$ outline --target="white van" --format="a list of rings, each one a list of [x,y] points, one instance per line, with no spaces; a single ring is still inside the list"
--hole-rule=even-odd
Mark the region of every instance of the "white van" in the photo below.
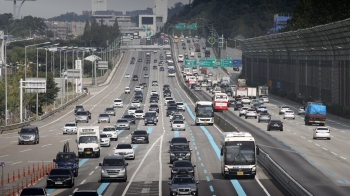
[[[193,57],[195,56],[195,53],[194,52],[190,52],[190,56]]]
[[[184,56],[180,54],[179,56],[178,54],[178,62],[183,62],[184,60]]]

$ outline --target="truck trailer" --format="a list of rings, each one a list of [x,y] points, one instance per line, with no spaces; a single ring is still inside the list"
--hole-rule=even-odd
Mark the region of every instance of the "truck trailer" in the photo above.
[[[321,104],[319,104],[311,103],[306,106],[305,113],[304,121],[306,126],[307,125],[318,124],[322,126],[325,126],[326,122],[326,106]]]

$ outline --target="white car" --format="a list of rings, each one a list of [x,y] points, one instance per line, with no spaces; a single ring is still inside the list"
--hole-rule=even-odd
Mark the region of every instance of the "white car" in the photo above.
[[[136,86],[134,89],[135,93],[137,91],[142,91],[142,87],[140,86]]]
[[[320,126],[322,127],[316,127],[313,131],[313,139],[324,138],[328,139],[329,140],[331,139],[330,130],[329,128],[325,126]]]
[[[130,94],[130,88],[129,87],[125,87],[124,90],[125,95],[126,94]]]
[[[180,54],[179,56],[178,54],[178,62],[183,62],[184,60],[184,56]]]
[[[118,144],[114,150],[114,154],[117,155],[124,156],[125,159],[135,159],[135,155],[134,148],[131,144],[127,144],[123,143],[124,144]]]
[[[250,104],[251,102],[251,100],[249,98],[245,97],[246,98],[242,98],[241,102],[244,104]]]
[[[157,50],[152,51],[155,53],[157,53]],[[159,45],[156,43],[154,43],[154,45]]]
[[[303,114],[305,114],[305,107],[299,107],[298,111],[298,115]]]
[[[185,106],[183,102],[176,102],[176,103],[178,110],[183,111],[185,111]]]
[[[285,111],[290,110],[290,107],[288,106],[283,105],[279,107],[279,115],[284,114]]]
[[[180,120],[176,120],[172,122],[172,131],[181,131],[181,130],[185,131],[186,129],[185,130],[185,125],[184,121]]]
[[[248,109],[245,114],[245,119],[249,118],[253,118],[252,117],[256,119],[257,119],[257,113],[255,109]]]
[[[242,107],[239,112],[239,117],[244,116],[245,116],[246,113],[249,108],[247,107]]]
[[[165,107],[167,105],[168,101],[173,101],[175,100],[171,97],[166,97],[164,103]]]
[[[114,126],[106,126],[102,129],[101,133],[107,134],[110,139],[110,140],[114,140],[117,141],[118,139],[118,132]]]
[[[140,108],[141,106],[140,102],[137,100],[135,100],[131,102],[131,106],[133,107]]]
[[[68,122],[70,123],[66,123],[63,129],[63,134],[77,134],[77,124],[74,122]]]
[[[294,111],[290,110],[285,110],[284,113],[284,119],[291,119],[289,118],[295,119],[295,116]]]
[[[264,106],[258,106],[256,110],[258,112],[267,112],[267,108]]]
[[[110,147],[110,139],[107,134],[101,133],[100,134],[100,146],[103,146]]]
[[[125,78],[130,78],[130,74],[125,74]]]
[[[144,119],[144,114],[143,110],[136,110],[134,114],[134,115],[136,118],[137,119]]]
[[[265,103],[269,103],[269,98],[267,96],[263,96],[262,98],[264,102]]]
[[[120,99],[115,99],[113,102],[113,107],[118,107],[122,108],[123,106],[123,101]]]
[[[149,78],[149,75],[148,74],[144,74],[144,78]]]
[[[129,107],[128,110],[128,114],[130,115],[134,115],[134,114],[137,109],[136,107]]]

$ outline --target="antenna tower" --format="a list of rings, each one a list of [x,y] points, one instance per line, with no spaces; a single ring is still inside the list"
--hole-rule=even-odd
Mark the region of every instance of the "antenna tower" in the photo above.
[[[24,3],[24,2],[29,1],[37,1],[35,0],[4,0],[7,1],[13,1],[13,17],[14,19],[18,19],[19,18],[20,10],[22,6]],[[17,5],[17,1],[18,2],[23,2],[18,6]],[[17,12],[17,7],[20,8],[19,9],[17,14]]]

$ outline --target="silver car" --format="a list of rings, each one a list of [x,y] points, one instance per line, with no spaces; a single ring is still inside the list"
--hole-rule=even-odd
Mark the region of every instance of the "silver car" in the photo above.
[[[125,159],[123,156],[115,155],[111,155],[104,157],[104,158],[102,163],[99,163],[99,166],[101,166],[101,182],[103,182],[105,180],[118,179],[122,179],[125,183],[127,180],[127,169],[128,163],[126,163]]]
[[[194,88],[195,91],[201,91],[201,86],[200,85],[196,85]]]
[[[107,114],[115,116],[116,114],[115,110],[113,109],[115,108],[110,107],[112,108],[106,108],[105,110],[105,114]]]
[[[257,113],[255,109],[249,109],[246,111],[245,118],[245,119],[249,118],[253,118],[252,117],[256,119],[257,119]]]
[[[83,121],[87,123],[89,122],[89,115],[87,111],[77,111],[77,113],[75,115],[75,122],[77,123],[81,121]]]
[[[258,123],[263,122],[269,122],[271,119],[271,115],[269,113],[265,112],[261,113],[260,113],[258,117]]]
[[[110,123],[110,118],[109,114],[100,114],[98,118],[98,123],[105,122]]]
[[[299,107],[298,111],[298,115],[303,114],[305,114],[305,107]]]
[[[130,130],[130,123],[128,119],[125,119],[124,118],[117,120],[117,122],[115,123],[115,127],[117,130],[124,129]]]

